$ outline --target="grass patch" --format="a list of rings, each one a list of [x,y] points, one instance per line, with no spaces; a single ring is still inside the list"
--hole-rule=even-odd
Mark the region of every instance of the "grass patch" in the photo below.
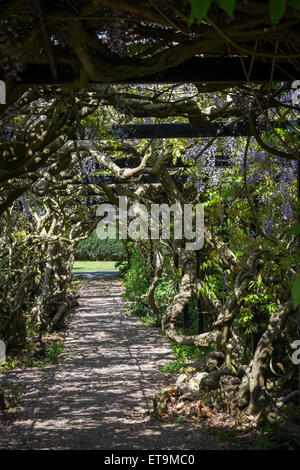
[[[54,365],[52,364],[57,364],[59,355],[62,351],[64,347],[64,345],[62,341],[61,340],[57,340],[51,344],[49,351],[48,363]]]
[[[91,271],[111,271],[118,270],[118,268],[116,268],[116,262],[114,261],[75,261],[73,268],[73,272],[76,271],[80,272]]]
[[[0,373],[8,369],[20,368],[35,367],[39,367],[49,365],[53,365],[57,364],[59,355],[62,351],[64,347],[64,344],[62,340],[54,340],[50,345],[48,349],[43,357],[33,356],[35,355],[29,355],[29,357],[19,358],[14,358],[7,355],[6,362],[0,365]],[[23,350],[24,357],[30,351]]]
[[[215,343],[206,348],[202,347],[181,345],[175,342],[171,342],[171,348],[173,353],[176,358],[174,361],[168,362],[161,368],[159,369],[161,372],[168,373],[187,372],[188,374],[190,368],[189,365],[192,361],[204,356],[215,348]]]

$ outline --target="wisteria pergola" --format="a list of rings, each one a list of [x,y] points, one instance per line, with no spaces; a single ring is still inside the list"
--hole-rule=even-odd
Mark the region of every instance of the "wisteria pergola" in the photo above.
[[[244,137],[254,135],[248,122],[238,122],[234,125],[227,127],[222,123],[213,123],[209,126],[205,128],[198,128],[189,124],[145,124],[112,126],[111,133],[103,138],[108,138],[113,137],[117,139],[133,139],[137,140],[146,139],[191,138],[212,137]],[[119,179],[114,176],[100,175],[88,175],[81,180],[76,182],[72,181],[73,184],[94,185],[113,185],[130,184],[130,181]],[[160,184],[158,176],[145,174],[132,181],[133,185],[146,184]],[[198,334],[204,333],[204,316],[200,306],[199,297],[197,303],[197,330]],[[227,155],[215,155],[215,168],[225,168],[231,166]],[[117,161],[120,168],[134,168],[138,163],[138,159],[134,158],[124,158]],[[299,120],[295,121],[287,121],[280,124],[278,128],[288,130],[293,133],[295,130],[294,126],[299,126]],[[189,325],[189,307],[188,303],[184,306],[183,315],[183,327],[184,331],[188,331]],[[175,175],[171,176],[175,184],[181,185],[189,179],[186,175],[182,174],[179,176]],[[184,171],[186,165],[182,162],[178,162],[174,164],[170,161],[166,166],[170,169],[180,169]],[[297,182],[298,188],[298,197],[300,200],[300,165],[298,164]],[[253,332],[253,352],[255,351],[259,338],[257,334]],[[255,238],[255,225],[250,220],[250,232]],[[152,246],[150,242],[150,261],[153,273],[153,255]],[[259,128],[260,132],[268,130],[268,124],[262,123]],[[199,273],[200,261],[199,252],[196,253],[197,269]],[[178,268],[178,257],[174,255],[174,266]],[[273,121],[272,125],[277,125]]]
[[[37,136],[29,133],[22,142],[5,139],[0,143],[6,156],[0,155],[0,179],[2,186],[0,211],[5,212],[28,190],[36,200],[56,190],[77,202],[92,195],[93,186],[106,186],[114,198],[114,189],[125,182],[130,186],[160,183],[155,172],[138,171],[134,178],[120,178],[107,165],[108,174],[92,174],[81,177],[69,153],[79,155],[81,116],[90,117],[100,102],[120,110],[119,96],[126,103],[124,115],[131,106],[133,118],[159,118],[159,124],[142,124],[111,127],[105,139],[167,139],[180,138],[193,139],[227,137],[244,137],[248,144],[252,135],[260,147],[275,156],[298,161],[298,198],[300,194],[300,159],[298,150],[283,151],[284,145],[270,148],[261,137],[261,131],[275,133],[276,128],[293,133],[300,123],[282,119],[279,126],[271,120],[261,118],[273,107],[279,109],[281,94],[291,91],[293,84],[300,76],[300,31],[299,12],[288,3],[279,22],[273,25],[270,19],[268,0],[247,2],[236,0],[233,19],[214,1],[202,21],[190,23],[191,0],[76,0],[72,2],[65,0],[0,0],[0,73],[0,79],[6,82],[7,104],[0,107],[0,117],[18,116],[18,104],[27,93],[32,104],[45,97],[44,102],[66,98],[67,107],[60,100],[56,117],[63,117],[56,129],[53,118],[53,135],[46,127],[52,116]],[[281,416],[269,403],[267,390],[261,384],[265,372],[262,359],[272,357],[274,324],[269,324],[271,332],[265,350],[258,348],[251,364],[247,366],[254,380],[249,389],[249,395],[271,420],[280,420]],[[178,336],[170,334],[177,317],[171,322],[172,308],[183,315],[184,330],[188,329],[188,303],[199,283],[182,282],[162,321],[162,329],[169,339],[177,341]],[[198,340],[185,335],[183,344],[207,347],[230,326],[238,309],[233,308],[229,319],[221,308],[210,332],[204,332],[203,314],[197,302],[198,314]],[[147,95],[138,92],[142,87],[159,90],[161,83],[163,90],[181,85],[184,91],[191,83],[198,98],[194,102],[173,103],[161,100],[153,93],[147,103]],[[239,265],[238,281],[246,272],[245,288],[239,298],[234,291],[229,299],[236,306],[265,259],[265,251],[261,250],[257,255],[247,258],[247,269]],[[174,248],[173,267],[183,265],[182,280],[199,269],[199,252],[193,257]],[[187,178],[185,162],[172,163],[168,161],[165,169],[180,189]],[[197,104],[205,93],[222,95],[222,110],[212,108],[208,113]],[[292,311],[292,301],[285,299],[276,326],[277,340],[283,329],[281,320]],[[123,168],[138,168],[137,153],[127,158],[117,158],[115,167]],[[215,155],[215,167],[222,169],[230,164],[228,155]],[[230,251],[223,240],[221,247],[226,256],[220,257],[219,267],[222,274],[222,264]],[[162,121],[178,117],[184,118],[184,124],[172,124]],[[298,426],[288,424],[286,428],[299,437]],[[232,91],[238,104],[224,103]],[[249,219],[250,230],[248,239],[255,235],[255,227]],[[220,350],[227,353],[226,334]],[[287,115],[296,108],[291,102],[287,106]],[[99,155],[97,170],[104,170]],[[60,142],[52,153],[48,146]],[[69,195],[66,190],[67,184],[74,185]],[[171,197],[165,180],[163,190]],[[82,185],[86,191],[76,193],[77,188]],[[247,97],[246,107],[238,100]],[[153,267],[153,253],[150,245],[150,260]],[[87,146],[82,152],[88,154],[91,147]],[[51,165],[55,167],[52,175],[48,170]],[[227,367],[227,354],[222,364]],[[52,299],[48,288],[47,301]],[[41,253],[37,250],[37,264]],[[94,98],[94,109],[90,103]],[[33,121],[38,114],[31,115]]]
[[[75,2],[30,0],[13,1],[1,0],[0,5],[0,18],[11,23],[12,33],[8,43],[3,42],[1,53],[7,58],[0,66],[0,79],[6,80],[8,103],[12,103],[31,85],[57,84],[72,87],[81,87],[97,83],[197,83],[199,90],[208,91],[218,90],[244,82],[292,81],[299,78],[299,51],[300,41],[298,12],[288,5],[279,25],[273,26],[270,21],[268,1],[236,2],[234,19],[230,19],[224,11],[214,4],[207,13],[205,21],[188,25],[191,4],[189,0],[178,2],[174,0],[144,0],[137,2],[133,0],[98,0],[93,2],[81,0]],[[150,44],[137,52],[126,49],[123,33],[130,42],[132,37]],[[121,49],[121,55],[117,49],[116,44]],[[0,37],[0,42],[8,39]]]

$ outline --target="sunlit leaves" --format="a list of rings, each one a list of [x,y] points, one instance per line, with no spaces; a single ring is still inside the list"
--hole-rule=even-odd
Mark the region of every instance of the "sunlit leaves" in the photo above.
[[[300,234],[300,222],[299,222],[293,226],[291,232],[294,234]]]
[[[293,304],[295,309],[299,307],[300,307],[300,272],[299,272],[296,277],[293,285],[292,292]]]
[[[189,25],[196,19],[199,24],[208,11],[213,2],[212,0],[193,0],[191,7],[191,12],[189,20]],[[235,5],[235,0],[217,0],[216,2],[222,9],[226,11],[231,18],[233,18],[234,7]]]
[[[193,0],[192,3],[191,7],[191,11],[189,21],[189,25],[191,25],[196,18],[198,24],[200,22],[207,12],[212,2],[212,0]]]
[[[222,9],[226,11],[231,18],[233,18],[234,7],[235,5],[235,0],[217,0],[217,2],[216,2]]]
[[[269,2],[270,18],[273,25],[275,25],[282,17],[285,11],[287,4],[300,11],[300,0],[270,0]],[[191,6],[191,10],[189,20],[189,25],[191,25],[195,19],[199,24],[203,18],[207,13],[210,7],[214,2],[211,0],[192,0]],[[220,8],[222,8],[232,19],[233,17],[236,0],[216,0],[216,2]]]
[[[275,0],[270,0],[270,16],[272,23],[272,24],[276,24],[280,19],[284,13],[286,6],[287,0],[279,0],[281,1]]]
[[[189,21],[189,25],[196,19],[199,24],[208,11],[213,2],[212,0],[192,0],[191,11]],[[235,0],[217,0],[216,2],[232,19],[233,17],[234,8],[235,4]]]
[[[300,10],[300,0],[288,0],[288,4],[294,8]]]
[[[292,294],[293,304],[295,309],[299,307],[300,307],[300,272],[299,272],[296,277],[292,288]],[[300,236],[300,222],[298,222],[292,227],[291,232],[296,235]]]

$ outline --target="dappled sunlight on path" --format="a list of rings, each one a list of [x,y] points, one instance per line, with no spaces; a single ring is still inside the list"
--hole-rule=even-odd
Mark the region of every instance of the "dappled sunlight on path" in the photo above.
[[[21,383],[25,385],[25,392],[21,400],[22,408],[14,423],[7,424],[0,435],[0,448],[25,449],[173,449],[222,448],[207,432],[201,432],[202,425],[165,425],[148,416],[152,406],[152,398],[155,392],[168,383],[168,379],[157,370],[167,361],[173,359],[169,345],[158,329],[144,325],[136,318],[126,316],[121,295],[122,289],[120,280],[104,279],[83,281],[83,287],[79,306],[71,316],[64,349],[60,356],[58,365],[20,370],[12,370],[7,373],[7,380],[13,383]]]

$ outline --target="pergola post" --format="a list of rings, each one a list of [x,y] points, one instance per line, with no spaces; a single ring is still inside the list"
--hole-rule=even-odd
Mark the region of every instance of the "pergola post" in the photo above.
[[[297,193],[298,201],[300,201],[300,160],[298,160],[297,165]],[[299,414],[300,412],[300,363],[298,366],[298,400]],[[300,307],[298,307],[297,316],[297,332],[300,340]],[[300,232],[298,235],[298,251],[300,254]],[[300,222],[300,212],[299,210],[298,217],[298,222]]]
[[[252,349],[253,355],[255,352],[258,344],[262,334],[260,327],[258,326],[252,333]],[[257,233],[257,228],[254,220],[251,217],[250,226],[250,236],[254,239],[256,239]],[[258,323],[260,319],[259,311],[258,310],[257,306],[253,306],[253,321],[254,323]],[[254,197],[253,200],[255,209],[258,209],[258,201],[256,197]]]
[[[178,262],[178,255],[176,254],[174,254],[173,261],[174,263],[174,267],[176,271],[178,268],[179,263]],[[175,281],[174,286],[175,295],[178,291],[178,285],[177,281]]]
[[[150,278],[153,279],[154,275],[154,255],[152,239],[150,237],[149,241],[150,247],[149,252],[150,270]]]
[[[189,328],[189,302],[186,304],[185,304],[183,312],[183,328],[184,332],[187,332]]]
[[[188,307],[188,303],[184,306],[183,315],[183,330],[185,333],[188,329],[189,324]],[[179,266],[178,254],[174,254],[174,259],[173,257],[175,271],[176,270],[177,270]],[[178,293],[179,286],[176,280],[174,285],[175,295]]]
[[[200,334],[204,332],[204,316],[201,310],[201,304],[200,297],[198,294],[197,299],[197,333]],[[199,275],[200,263],[200,250],[197,250],[196,253],[196,270],[197,276]]]

